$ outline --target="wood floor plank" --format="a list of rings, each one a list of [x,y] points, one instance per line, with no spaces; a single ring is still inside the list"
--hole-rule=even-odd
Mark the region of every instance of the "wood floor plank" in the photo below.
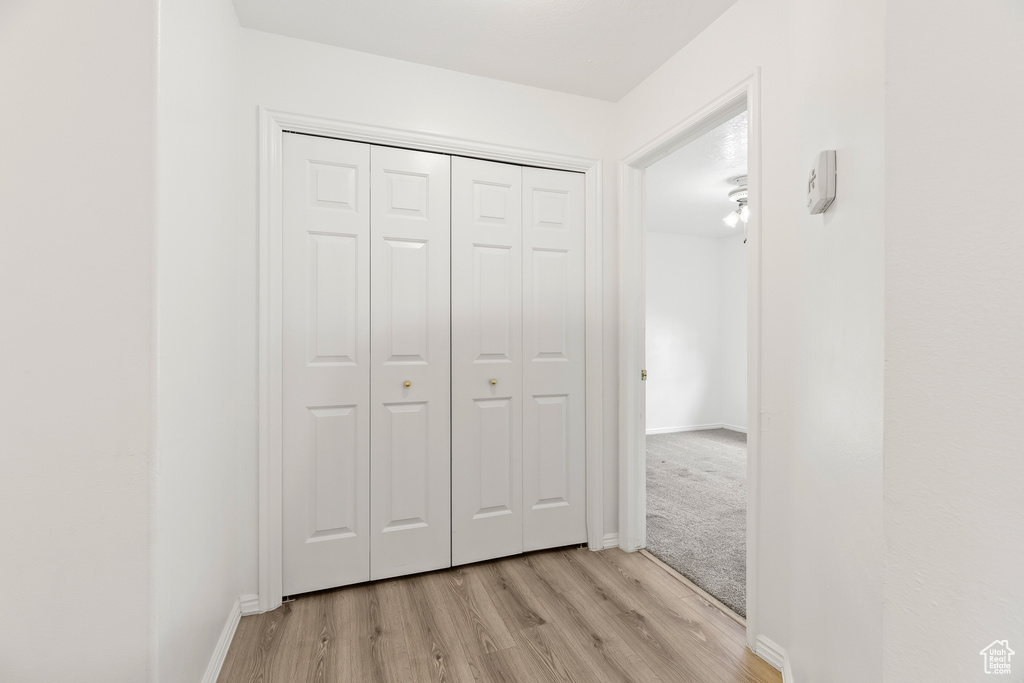
[[[527,657],[520,652],[517,645],[473,658],[481,675],[481,680],[486,683],[518,683],[535,680],[533,670],[528,666]]]
[[[744,668],[740,663],[743,648],[729,640],[715,628],[697,618],[692,606],[680,600],[666,600],[663,593],[652,592],[653,575],[632,571],[629,565],[610,561],[606,554],[622,554],[618,549],[568,558],[578,576],[582,577],[581,585],[590,586],[596,596],[609,596],[605,603],[620,625],[627,627],[623,636],[654,670],[666,680],[721,681],[747,680],[743,675]]]
[[[371,622],[371,591],[357,587],[328,592],[324,596],[325,618],[330,618],[335,636],[334,646],[328,648],[327,682],[335,683],[356,683],[370,679],[369,668],[371,645],[377,626]]]
[[[535,602],[509,574],[503,560],[477,565],[480,570],[477,574],[491,597],[509,631],[513,634],[518,630],[542,625],[547,622],[542,615],[543,607]]]
[[[370,628],[369,649],[370,657],[369,680],[382,683],[399,683],[416,679],[413,674],[413,661],[408,642],[409,625],[407,620],[408,612],[401,580],[393,579],[370,584],[369,623]]]
[[[646,637],[673,633],[688,645],[684,648],[673,648],[673,651],[689,670],[700,672],[703,681],[758,681],[760,676],[779,673],[766,664],[766,670],[758,672],[751,671],[744,654],[746,646],[736,642],[707,620],[707,616],[688,600],[665,601],[658,598],[658,593],[652,590],[650,580],[654,577],[624,558],[625,552],[593,553],[598,561],[591,564],[602,580],[610,581],[612,590],[617,583],[641,604],[641,608],[621,617],[633,628]]]
[[[418,677],[414,680],[431,681],[438,683],[451,683],[459,681],[472,681],[475,677],[469,666],[469,659],[462,647],[446,606],[436,599],[431,600],[432,594],[428,589],[430,577],[412,576],[401,582],[408,607],[408,622],[407,634],[409,649]]]
[[[467,570],[456,568],[450,571],[433,573],[425,576],[428,589],[435,599],[446,605],[452,620],[462,624],[471,624],[472,632],[461,629],[463,649],[471,656],[481,655],[516,646],[513,638],[473,568]]]
[[[546,681],[561,683],[592,683],[598,681],[605,682],[605,677],[595,678],[590,668],[585,666],[578,653],[574,654],[551,622],[518,631],[512,634],[518,645],[517,651],[523,653],[526,664],[533,672],[531,680]]]
[[[672,578],[647,558],[618,551],[562,549],[306,595],[269,613],[242,618],[218,679],[220,683],[412,683],[431,681],[459,683],[608,683],[781,683],[780,674],[744,647],[744,630]]]
[[[521,562],[509,562],[512,571],[522,573],[524,580],[538,599],[552,607],[549,611],[551,621],[579,652],[584,654],[599,666],[599,679],[626,683],[659,683],[660,679],[650,668],[607,624],[608,618],[606,614],[576,592],[575,586],[565,580],[552,560],[556,555],[549,553],[536,553],[524,557]]]
[[[628,553],[618,551],[610,553],[604,552],[598,553],[599,558],[613,565],[625,579],[633,584],[638,595],[651,595],[660,594],[664,591],[673,593],[685,600],[685,604],[702,613],[703,617],[729,638],[740,645],[745,646],[746,638],[745,629],[695,592],[663,571],[655,573],[649,571],[652,561],[639,553]]]

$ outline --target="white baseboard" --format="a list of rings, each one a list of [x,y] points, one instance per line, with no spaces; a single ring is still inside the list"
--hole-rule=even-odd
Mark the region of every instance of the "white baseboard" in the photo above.
[[[241,616],[240,600],[236,599],[233,604],[202,681],[204,683],[216,683],[227,654]]]
[[[682,432],[715,429],[723,428],[723,423],[716,423],[714,424],[698,425],[682,426],[647,429],[646,431],[646,435],[660,434]]]
[[[762,635],[756,638],[754,652],[765,661],[781,671],[783,683],[793,683],[793,679],[789,657],[787,652],[778,644]]]
[[[260,613],[259,600],[258,594],[243,594],[240,598],[240,610],[243,617]]]
[[[726,429],[732,431],[746,434],[748,429],[724,423],[714,423],[712,424],[681,426],[647,429],[645,434],[650,435],[672,433],[694,431],[717,429]]]
[[[777,669],[781,671],[786,657],[784,649],[773,641],[760,634],[756,639],[754,652],[760,657]]]
[[[604,535],[603,540],[603,549],[614,548],[619,547],[619,536],[618,532],[612,532]]]

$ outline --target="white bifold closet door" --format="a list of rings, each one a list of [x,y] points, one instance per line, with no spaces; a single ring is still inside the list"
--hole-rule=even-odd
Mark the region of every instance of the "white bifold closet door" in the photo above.
[[[585,457],[585,381],[584,182],[583,175],[457,158],[453,160],[452,262],[453,370],[452,401],[453,436],[452,561],[456,565],[525,551],[586,541]]]
[[[585,541],[584,180],[580,175],[288,133],[283,135],[282,338],[283,591],[294,594]]]
[[[370,478],[370,199],[369,175],[370,149],[369,145],[286,133],[283,142],[282,348],[283,394],[283,589],[286,596],[370,579],[370,514],[368,489]]]
[[[283,334],[282,343],[283,373],[283,591],[292,594],[450,566],[450,157],[287,133],[283,135]]]
[[[523,425],[523,496],[524,502],[523,551],[586,542],[585,405],[585,183],[583,174],[523,167]]]
[[[450,472],[451,435],[450,290],[450,156],[377,146],[371,147],[371,453],[370,492],[371,508],[370,579],[378,579],[447,567],[451,564]]]
[[[452,159],[452,276],[453,364],[452,407],[453,435],[452,560],[454,565],[521,553],[523,549],[522,460],[523,365],[522,348],[522,167],[462,158]]]

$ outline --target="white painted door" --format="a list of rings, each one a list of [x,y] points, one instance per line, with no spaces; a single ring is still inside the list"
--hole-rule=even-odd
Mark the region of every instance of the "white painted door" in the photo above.
[[[283,336],[282,340],[283,386],[283,591],[287,595],[368,580],[369,576],[370,528],[369,502],[370,386],[370,304],[369,149],[368,145],[294,134],[283,135]]]
[[[521,167],[455,157],[452,161],[452,465],[452,561],[455,565],[521,553],[522,547],[522,230]]]
[[[451,566],[450,475],[450,156],[382,147],[371,148],[371,372],[371,535],[370,576],[373,580]]]
[[[586,542],[585,460],[585,288],[584,175],[533,168],[523,168],[523,308],[524,401],[523,482],[524,507],[523,550],[529,550]]]

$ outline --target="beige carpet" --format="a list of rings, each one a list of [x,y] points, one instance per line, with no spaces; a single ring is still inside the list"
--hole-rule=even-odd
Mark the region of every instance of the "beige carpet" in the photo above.
[[[647,435],[647,550],[741,615],[745,617],[746,547],[746,435],[722,429]]]

